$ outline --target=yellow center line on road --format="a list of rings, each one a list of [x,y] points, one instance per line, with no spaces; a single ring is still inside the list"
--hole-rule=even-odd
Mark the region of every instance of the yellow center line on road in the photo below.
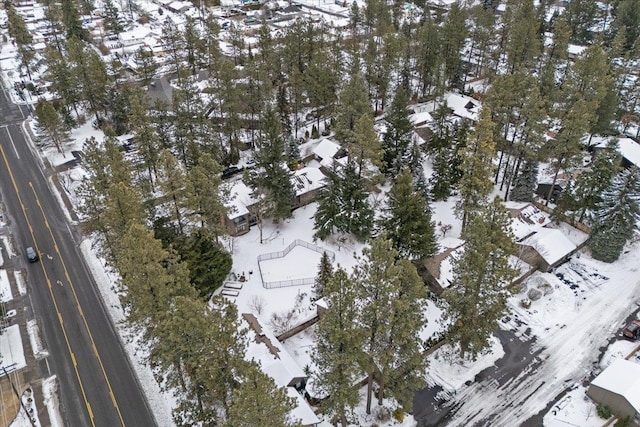
[[[32,182],[28,182],[45,221],[46,227],[54,244],[55,250],[59,257],[62,264],[66,280],[70,287],[76,303],[78,311],[81,317],[90,340],[97,360],[108,388],[111,399],[123,427],[125,426],[119,406],[115,398],[111,385],[95,343],[78,298],[75,289],[73,282],[71,279],[63,257],[59,250],[59,246],[53,234],[43,208],[37,195]]]
[[[64,326],[63,318],[58,306],[47,271],[42,261],[40,265],[45,277],[51,298],[52,299],[63,334],[67,348],[73,363],[75,374],[79,384],[84,402],[87,409],[92,426],[95,427],[95,423],[91,407],[88,401],[82,380],[80,376],[74,354],[71,348],[70,342]],[[31,223],[28,218],[24,204],[16,183],[14,176],[10,167],[2,145],[0,145],[0,154],[1,154],[9,175],[13,187],[15,191],[24,217],[27,223],[37,253],[40,253],[35,237]]]

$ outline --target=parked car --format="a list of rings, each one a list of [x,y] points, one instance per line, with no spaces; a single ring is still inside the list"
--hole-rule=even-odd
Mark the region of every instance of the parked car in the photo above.
[[[623,331],[623,336],[634,340],[640,338],[640,320],[634,320],[626,326]]]
[[[26,255],[29,262],[37,262],[39,259],[39,257],[37,253],[33,247],[27,247],[26,250]]]
[[[230,166],[223,171],[221,177],[224,181],[224,179],[228,179],[242,171],[242,168],[238,168],[237,166]]]

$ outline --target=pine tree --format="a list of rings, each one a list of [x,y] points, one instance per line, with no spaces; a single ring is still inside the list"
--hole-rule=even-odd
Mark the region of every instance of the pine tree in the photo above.
[[[406,260],[398,260],[398,252],[393,249],[391,241],[382,233],[371,241],[371,247],[363,250],[363,257],[354,269],[353,279],[358,285],[359,300],[361,304],[359,321],[365,333],[365,342],[363,348],[365,359],[363,366],[368,376],[366,411],[370,414],[374,374],[379,379],[378,404],[382,404],[385,391],[396,398],[400,403],[410,409],[411,399],[407,399],[406,391],[420,385],[423,381],[426,361],[421,355],[418,334],[425,325],[424,308],[426,289],[414,266]]]
[[[335,165],[333,170],[328,174],[326,186],[320,190],[317,197],[318,207],[314,217],[314,237],[323,240],[333,233],[340,233],[353,234],[356,238],[363,240],[367,238],[371,232],[374,214],[373,210],[368,201],[369,195],[364,178],[360,177],[356,165],[352,162],[348,162],[345,166]]]
[[[466,9],[461,8],[456,2],[451,7],[442,26],[441,33],[441,50],[440,55],[444,63],[445,77],[451,87],[460,87],[463,79],[462,63],[460,54],[463,48],[468,32],[466,21],[467,15]]]
[[[463,231],[470,220],[471,215],[478,211],[486,202],[488,196],[492,189],[491,177],[493,173],[493,159],[495,155],[495,144],[493,140],[493,123],[490,117],[490,113],[485,107],[481,112],[479,121],[474,132],[470,137],[464,153],[461,167],[463,174],[458,186],[460,194],[460,199],[456,204],[456,211],[462,221]]]
[[[66,30],[66,35],[67,39],[76,38],[84,41],[88,41],[88,34],[87,30],[83,28],[78,10],[74,0],[61,0],[62,21]]]
[[[159,66],[155,60],[153,52],[149,49],[142,46],[136,51],[135,56],[136,72],[140,82],[143,87],[147,87],[151,84]]]
[[[442,295],[449,305],[447,315],[453,322],[448,332],[449,339],[459,344],[461,357],[470,354],[475,357],[488,345],[488,339],[498,327],[498,321],[507,313],[508,286],[516,276],[515,271],[508,263],[509,254],[516,252],[510,230],[511,219],[497,196],[491,203],[481,208],[470,220],[462,235],[465,242],[463,254],[454,261],[453,273],[454,277],[451,285]]]
[[[407,169],[403,169],[396,178],[392,187],[388,194],[388,203],[385,216],[381,221],[381,228],[387,231],[388,235],[400,257],[411,260],[418,260],[433,256],[436,252],[437,248],[431,212],[426,200],[413,184],[411,175]]]
[[[640,171],[636,168],[623,170],[613,181],[607,190],[602,194],[600,203],[596,204],[595,223],[589,238],[589,245],[593,258],[606,262],[613,262],[618,259],[627,241],[632,237],[634,232],[638,227],[637,223],[640,218]]]
[[[216,239],[225,232],[223,224],[223,220],[226,210],[219,192],[219,187],[221,183],[220,172],[222,172],[221,166],[207,153],[203,153],[199,158],[197,162],[187,173],[187,191],[186,193],[188,206],[196,220],[200,222],[201,230],[207,235]]]
[[[326,398],[321,401],[322,408],[334,424],[340,423],[341,427],[346,427],[351,416],[353,410],[359,401],[359,393],[354,384],[361,371],[359,364],[361,357],[360,349],[363,345],[364,337],[363,330],[358,323],[360,311],[357,299],[357,284],[352,281],[344,270],[338,269],[326,283],[324,290],[327,311],[317,325],[316,332],[316,344],[312,357],[316,370],[313,376],[313,386],[315,393]]]
[[[626,50],[631,50],[637,41],[640,34],[640,1],[636,0],[621,0],[615,9],[614,13],[615,17],[613,24],[614,31],[619,31],[623,28],[625,28],[626,41],[624,46]]]
[[[58,151],[60,153],[64,154],[63,144],[69,139],[69,133],[59,114],[52,104],[48,101],[42,99],[36,104],[35,113],[38,122],[37,127],[40,133],[47,139],[52,142]]]
[[[326,294],[326,289],[328,285],[329,280],[333,277],[334,273],[331,259],[327,253],[328,252],[323,252],[318,269],[318,273],[315,279],[313,288],[314,298],[317,299],[323,298]]]
[[[413,127],[408,117],[407,106],[409,99],[407,88],[402,84],[397,91],[386,119],[387,128],[383,138],[382,147],[384,151],[384,164],[387,174],[394,176],[398,174],[406,162],[411,146]]]
[[[538,166],[536,162],[532,161],[526,160],[514,182],[514,187],[510,194],[510,200],[524,202],[532,202],[534,199],[534,194],[537,187]]]
[[[535,9],[532,1],[528,0],[510,0],[508,3],[509,13],[505,14],[505,25],[507,28],[508,37],[506,43],[506,65],[509,73],[513,73],[517,71],[527,71],[533,66],[541,47],[541,41],[538,35],[538,23],[535,17]]]
[[[572,193],[575,197],[576,209],[576,218],[581,223],[596,207],[601,202],[601,198],[603,194],[609,187],[613,178],[618,172],[620,160],[616,140],[612,139],[608,143],[606,148],[597,152],[594,157],[592,164],[578,176]]]
[[[184,234],[183,209],[186,203],[186,195],[185,191],[186,185],[186,173],[175,157],[170,151],[165,149],[160,153],[158,175],[157,183],[163,195],[170,203],[172,213],[169,217],[177,223],[180,234]]]
[[[285,143],[282,134],[279,120],[275,111],[268,107],[263,116],[261,126],[261,130],[254,158],[256,162],[256,170],[261,171],[252,175],[250,181],[251,186],[264,200],[266,210],[265,214],[277,222],[290,217],[292,205],[295,195],[291,179],[291,173],[286,166]]]
[[[155,130],[152,125],[152,119],[148,114],[144,98],[136,96],[134,91],[130,99],[130,122],[131,130],[135,136],[135,141],[143,166],[147,171],[147,179],[151,191],[153,191],[156,178],[159,159],[160,145],[159,138]]]
[[[597,3],[589,0],[573,0],[567,5],[566,12],[566,19],[572,35],[571,41],[578,44],[586,44],[591,41],[593,36],[591,31],[599,14],[599,7]]]
[[[287,427],[300,426],[299,421],[292,419],[291,412],[296,406],[295,398],[290,397],[284,387],[277,387],[273,379],[265,374],[257,363],[252,363],[244,376],[238,379],[238,386],[234,389],[228,413],[227,425],[238,427],[249,427],[260,426]]]
[[[7,15],[7,27],[9,36],[13,38],[15,42],[20,60],[21,65],[25,68],[30,80],[31,78],[31,68],[30,66],[35,57],[35,52],[32,46],[33,38],[26,25],[21,15],[17,13],[16,9],[11,1],[5,1],[4,3]]]
[[[112,0],[105,0],[103,7],[103,17],[104,27],[108,34],[117,36],[124,31],[124,27],[120,20],[120,12]]]
[[[126,322],[135,330],[143,333],[143,342],[153,343],[163,335],[162,325],[166,322],[173,299],[180,296],[184,296],[195,299],[193,288],[189,285],[184,265],[178,263],[178,255],[162,248],[162,243],[154,237],[152,232],[144,224],[132,224],[125,233],[120,241],[114,264],[121,276],[121,280],[119,286],[121,302],[126,311]]]

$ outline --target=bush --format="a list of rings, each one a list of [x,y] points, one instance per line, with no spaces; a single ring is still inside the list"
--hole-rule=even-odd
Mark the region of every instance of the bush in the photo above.
[[[614,427],[626,427],[630,426],[631,422],[631,419],[628,417],[624,417],[626,418],[619,419],[614,425]]]
[[[393,412],[393,418],[400,423],[404,421],[405,413],[402,409],[403,408],[396,408]]]
[[[312,126],[311,137],[312,139],[316,139],[320,137],[319,136],[318,130],[315,124]]]
[[[605,420],[610,418],[612,414],[610,409],[608,406],[604,405],[598,405],[597,408],[597,413],[599,417],[605,419]]]
[[[305,140],[309,138],[309,131],[307,130],[305,130],[305,132],[304,136]]]

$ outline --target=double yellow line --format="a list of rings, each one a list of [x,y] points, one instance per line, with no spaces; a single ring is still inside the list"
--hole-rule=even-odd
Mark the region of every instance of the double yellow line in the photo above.
[[[93,350],[108,388],[110,397],[118,415],[121,425],[125,426],[120,409],[115,398],[112,388],[85,317],[67,268],[49,224],[43,208],[33,186],[32,182],[28,182],[44,219],[45,225],[48,230],[54,245],[55,250],[61,261],[66,279],[74,297],[78,311],[83,321],[86,330],[91,342]],[[68,351],[72,361],[74,369],[91,422],[92,427],[96,426],[92,409],[86,395],[85,389],[79,372],[76,358],[71,348],[67,333],[64,326],[64,321],[53,292],[51,281],[43,262],[39,262],[45,276],[50,295],[56,311],[58,320],[62,330]],[[22,211],[38,254],[40,254],[31,223],[27,215],[25,207],[3,147],[0,144],[0,152],[8,172]]]

